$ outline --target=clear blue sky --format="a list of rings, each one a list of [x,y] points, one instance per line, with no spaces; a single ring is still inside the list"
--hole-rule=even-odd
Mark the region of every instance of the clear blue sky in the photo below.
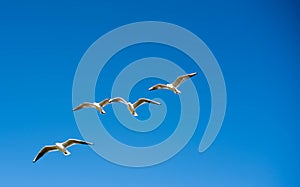
[[[236,1],[190,1],[115,1],[64,1],[60,2],[46,1],[4,1],[0,3],[0,67],[1,103],[0,132],[2,148],[0,156],[0,186],[152,186],[196,186],[217,187],[221,186],[236,187],[267,187],[300,186],[299,175],[300,171],[299,136],[299,98],[300,93],[299,64],[299,47],[300,39],[299,4],[294,1],[260,1],[256,0]],[[228,102],[225,120],[219,135],[211,147],[204,153],[196,152],[209,114],[205,111],[193,138],[181,152],[167,162],[147,168],[129,168],[113,164],[100,157],[89,147],[71,147],[72,156],[66,157],[57,152],[47,155],[34,165],[31,161],[42,146],[64,140],[70,137],[82,139],[72,112],[72,87],[74,75],[78,64],[83,54],[94,41],[107,32],[124,24],[147,20],[164,21],[179,25],[191,31],[203,40],[215,55],[222,69],[227,86]],[[108,130],[122,141],[133,143],[135,139],[143,140],[138,134],[123,132],[113,118]],[[134,51],[143,48],[143,45],[131,47],[114,57],[129,62],[148,55],[146,50]],[[185,58],[182,54],[162,46],[152,45],[153,51],[158,56],[172,60]],[[147,136],[139,145],[146,145],[158,142],[170,133],[170,129],[164,128],[159,133]],[[197,83],[197,89],[207,91],[204,84]],[[200,72],[195,82],[205,81]],[[106,94],[99,91],[96,96],[102,98]],[[204,107],[210,103],[204,98]],[[186,71],[193,71],[193,67],[187,67]],[[108,78],[106,87],[112,83]],[[209,98],[206,92],[202,97]],[[136,92],[132,100],[140,93]],[[147,113],[146,108],[140,108]]]

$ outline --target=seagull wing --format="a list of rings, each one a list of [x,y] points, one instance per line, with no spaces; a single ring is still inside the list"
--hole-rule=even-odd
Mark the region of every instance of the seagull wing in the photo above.
[[[52,151],[57,150],[57,148],[54,144],[54,146],[46,146],[42,148],[34,159],[33,162],[35,162],[48,152]]]
[[[145,103],[150,103],[158,105],[160,105],[160,103],[146,98],[142,98],[138,99],[133,105],[135,109],[136,108]]]
[[[126,105],[129,103],[127,101],[120,97],[116,97],[114,98],[109,100],[109,103],[115,102],[119,102],[125,104]]]
[[[89,108],[90,107],[95,108],[96,106],[92,103],[85,102],[81,104],[73,109],[73,111],[79,110],[85,108]]]
[[[181,86],[179,85],[182,84],[185,80],[190,78],[196,75],[198,73],[196,72],[193,73],[184,75],[177,77],[177,79],[171,84],[175,87]]]
[[[81,140],[73,139],[69,139],[63,143],[63,146],[66,148],[74,144],[81,144],[92,145],[92,143],[90,142],[83,141]]]
[[[109,99],[108,98],[104,100],[100,102],[99,101],[99,105],[102,107],[107,106],[105,105],[109,104]]]
[[[148,89],[149,90],[154,90],[161,89],[168,88],[166,85],[162,84],[157,84],[153,86]]]

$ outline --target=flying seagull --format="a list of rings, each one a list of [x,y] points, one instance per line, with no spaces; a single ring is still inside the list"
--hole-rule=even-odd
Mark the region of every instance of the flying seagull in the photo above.
[[[103,107],[107,105],[108,103],[109,105],[109,100],[108,98],[98,103],[96,102],[91,103],[87,102],[85,102],[74,108],[73,111],[79,110],[85,108],[94,108],[100,112],[101,114],[105,114],[106,113],[103,109]]]
[[[149,88],[150,91],[158,89],[167,89],[172,91],[176,94],[180,94],[181,93],[177,88],[186,80],[196,75],[197,73],[198,72],[193,72],[195,73],[192,73],[184,75],[177,77],[177,78],[173,83],[167,84],[157,84]]]
[[[158,105],[160,105],[160,103],[146,98],[141,98],[139,99],[134,103],[133,104],[127,101],[120,97],[116,97],[116,98],[111,99],[110,98],[109,103],[115,102],[119,102],[124,104],[127,105],[128,109],[131,113],[132,115],[137,116],[139,115],[135,112],[136,108],[145,103],[150,103]]]
[[[42,148],[34,159],[33,161],[34,163],[44,155],[49,152],[54,151],[60,151],[66,155],[66,156],[71,154],[66,148],[73,145],[74,144],[81,144],[92,145],[92,143],[80,140],[74,139],[68,139],[68,140],[62,143],[56,143],[55,145],[51,145],[45,146]]]

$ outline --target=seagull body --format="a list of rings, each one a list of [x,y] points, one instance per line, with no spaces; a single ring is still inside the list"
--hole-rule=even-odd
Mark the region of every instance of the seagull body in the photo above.
[[[179,86],[186,80],[196,75],[197,73],[198,72],[193,72],[195,73],[192,73],[184,75],[177,77],[177,78],[173,83],[165,84],[157,84],[149,88],[149,91],[160,89],[167,89],[172,91],[176,94],[180,94],[181,93],[178,89]]]
[[[80,140],[74,139],[68,139],[68,140],[62,143],[55,143],[55,145],[44,146],[39,152],[35,158],[34,158],[33,162],[35,162],[39,159],[44,155],[49,152],[56,151],[60,151],[66,155],[66,156],[71,154],[66,148],[75,144],[81,144],[92,145],[92,143]]]
[[[100,112],[101,114],[105,114],[106,113],[103,109],[103,107],[105,107],[108,103],[109,105],[109,99],[106,99],[98,103],[96,102],[91,103],[87,102],[85,102],[74,108],[73,111],[79,110],[85,108],[94,108]]]
[[[139,99],[134,103],[129,102],[124,99],[120,97],[116,97],[116,98],[111,99],[110,98],[109,103],[116,102],[122,103],[126,105],[127,105],[127,107],[131,114],[135,116],[139,116],[138,115],[136,112],[136,108],[137,108],[141,105],[146,103],[150,103],[158,105],[160,105],[160,103],[146,98],[141,98]]]

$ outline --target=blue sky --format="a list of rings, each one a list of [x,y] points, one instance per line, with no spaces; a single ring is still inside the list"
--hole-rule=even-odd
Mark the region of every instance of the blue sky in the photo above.
[[[0,27],[0,48],[1,64],[0,73],[2,106],[0,119],[2,147],[0,158],[0,186],[110,186],[231,186],[247,186],[264,187],[299,186],[299,115],[299,41],[299,3],[291,1],[190,1],[154,1],[145,2],[135,1],[67,1],[59,2],[47,1],[39,2],[29,1],[25,2],[17,1],[1,2],[0,11],[1,22]],[[201,104],[201,118],[193,138],[181,152],[167,162],[147,168],[128,168],[108,162],[88,147],[75,146],[70,148],[72,155],[67,157],[58,152],[47,155],[35,164],[31,161],[42,146],[64,140],[70,137],[83,139],[76,125],[72,111],[72,86],[75,72],[81,58],[90,45],[101,36],[109,31],[125,24],[148,20],[163,21],[176,24],[190,30],[205,42],[217,59],[224,75],[227,91],[227,110],[223,126],[215,142],[205,153],[197,152],[209,113],[206,108],[209,103],[209,94],[201,71],[194,81],[203,98]],[[126,62],[152,54],[173,60],[189,60],[183,54],[163,46],[147,46],[131,46],[115,56],[116,60],[124,58]],[[146,145],[158,142],[162,137],[166,137],[175,127],[168,128],[164,126],[155,134],[146,136],[145,140],[138,134],[127,132],[108,114],[105,120],[115,122],[108,129],[117,139],[134,144],[135,138],[139,140],[138,145]],[[147,92],[138,92],[143,87],[140,83],[134,89],[132,99]],[[163,93],[165,98],[177,97],[167,93]],[[97,98],[106,95],[97,90]],[[188,66],[185,71],[194,71],[193,66]],[[112,80],[108,78],[105,86],[109,87]],[[108,71],[115,65],[112,58]],[[144,111],[147,118],[147,108],[143,107],[140,112]],[[157,93],[148,96],[155,97]],[[146,53],[151,49],[151,54]],[[112,110],[108,107],[107,112]]]

